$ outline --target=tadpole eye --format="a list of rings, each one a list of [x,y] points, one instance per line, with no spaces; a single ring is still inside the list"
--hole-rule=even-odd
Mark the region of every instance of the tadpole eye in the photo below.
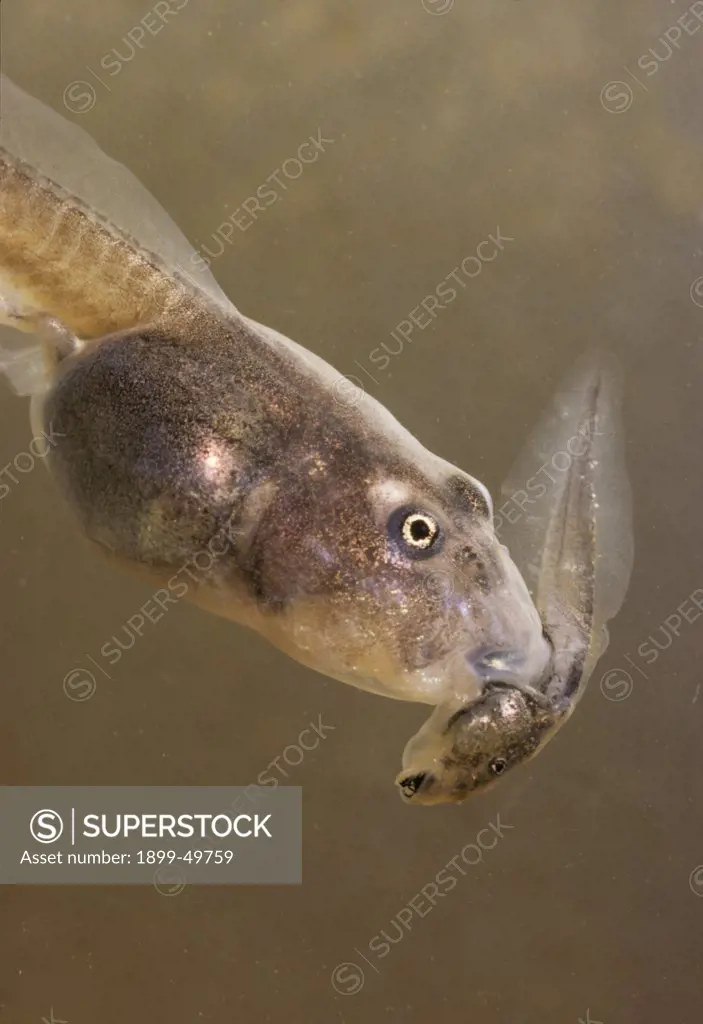
[[[502,775],[507,767],[507,760],[500,758],[494,758],[489,764],[490,771],[496,776]]]
[[[423,550],[430,547],[439,532],[439,527],[435,520],[428,516],[421,513],[415,513],[407,516],[402,525],[402,534],[405,542]]]
[[[401,508],[392,514],[389,524],[389,531],[391,538],[401,546],[405,553],[414,558],[421,558],[437,552],[443,535],[440,526],[436,518],[429,513],[415,508]]]

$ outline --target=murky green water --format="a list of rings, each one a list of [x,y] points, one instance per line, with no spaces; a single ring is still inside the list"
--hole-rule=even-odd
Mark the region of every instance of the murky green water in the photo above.
[[[391,786],[403,745],[427,710],[368,696],[317,676],[235,627],[182,604],[150,629],[85,703],[67,699],[61,684],[144,604],[148,589],[97,560],[79,536],[43,469],[22,475],[0,504],[2,599],[2,780],[9,784],[247,784],[274,761],[305,794],[304,886],[297,888],[188,888],[170,900],[147,888],[6,888],[2,900],[1,1017],[9,1022],[63,1019],[69,1024],[218,1021],[475,1024],[696,1023],[702,1013],[699,976],[703,920],[702,731],[699,660],[703,631],[691,594],[702,587],[700,438],[703,434],[703,242],[701,95],[703,74],[703,3],[565,3],[549,0],[357,0],[352,4],[226,0],[50,4],[3,0],[2,67],[26,89],[74,117],[148,185],[200,250],[222,251],[212,268],[242,311],[283,331],[357,378],[430,448],[496,488],[556,384],[580,352],[595,345],[616,351],[626,371],[628,452],[635,508],[636,560],[630,594],[612,629],[612,642],[573,721],[538,760],[487,795],[459,808],[404,808]],[[456,297],[400,345],[390,332],[497,231],[504,240],[493,261],[468,260]],[[31,440],[25,403],[2,391],[0,463],[11,461]],[[280,758],[321,715],[325,739],[295,767]],[[494,846],[459,856],[498,815],[504,827]],[[299,177],[291,160],[310,136],[327,140]],[[244,202],[278,172],[277,199],[261,210]],[[384,342],[395,354],[373,358]]]

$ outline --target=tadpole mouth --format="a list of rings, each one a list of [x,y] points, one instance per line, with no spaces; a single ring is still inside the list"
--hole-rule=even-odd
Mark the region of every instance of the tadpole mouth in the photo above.
[[[509,680],[524,673],[527,663],[527,659],[523,651],[510,648],[500,648],[482,647],[466,655],[466,659],[474,673],[486,681],[492,681]]]
[[[409,802],[413,800],[422,788],[426,789],[433,783],[435,776],[430,772],[423,771],[412,773],[402,773],[397,777],[396,782],[404,799]]]
[[[420,771],[418,772],[404,772],[397,776],[396,780],[403,802],[422,806],[448,804],[462,804],[472,792],[473,788],[470,784],[454,784],[448,787],[433,771]]]

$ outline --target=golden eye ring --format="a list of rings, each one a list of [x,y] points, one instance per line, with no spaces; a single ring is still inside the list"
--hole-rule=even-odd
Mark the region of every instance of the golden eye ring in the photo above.
[[[415,512],[407,515],[401,526],[401,531],[404,541],[410,546],[423,551],[430,548],[439,534],[439,525],[433,517],[421,512]]]
[[[406,506],[395,511],[390,518],[389,525],[389,535],[391,540],[402,550],[404,554],[414,559],[430,557],[438,552],[442,546],[443,534],[440,524],[434,515],[416,507]]]

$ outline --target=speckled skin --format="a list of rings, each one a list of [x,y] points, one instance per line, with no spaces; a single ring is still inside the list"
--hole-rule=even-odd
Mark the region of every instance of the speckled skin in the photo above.
[[[67,436],[50,451],[49,464],[90,538],[109,550],[166,578],[205,551],[213,538],[223,551],[199,578],[191,596],[209,608],[259,630],[298,659],[357,686],[408,699],[473,693],[477,682],[467,659],[479,650],[525,648],[540,626],[516,570],[495,539],[486,494],[470,477],[427,452],[389,418],[394,430],[379,431],[369,399],[351,403],[341,398],[282,345],[268,344],[248,322],[205,316],[184,335],[158,327],[115,335],[64,362],[43,406],[44,426]],[[407,556],[387,527],[398,504],[428,510],[442,525],[441,550],[422,560]]]
[[[482,680],[475,667],[485,653],[505,652],[505,675],[541,668],[547,659],[539,618],[519,573],[494,535],[487,492],[478,482],[424,449],[383,407],[292,341],[214,301],[178,268],[168,267],[50,180],[0,151],[0,267],[27,309],[52,314],[89,345],[59,365],[47,396],[34,402],[34,424],[67,435],[47,461],[92,541],[159,579],[187,564],[229,525],[237,534],[207,572],[191,582],[187,596],[214,611],[255,628],[299,660],[333,677],[388,696],[436,703],[448,696],[478,694]],[[418,560],[389,534],[391,516],[406,505],[433,515],[442,529],[429,559]],[[31,316],[19,326],[35,327]]]
[[[160,248],[147,249],[59,182],[0,147],[0,320],[45,336],[49,388],[33,397],[33,425],[59,438],[46,461],[90,540],[158,583],[157,603],[183,597],[256,630],[300,661],[332,677],[383,695],[438,705],[433,715],[407,746],[398,783],[405,798],[417,803],[457,802],[538,751],[573,709],[593,633],[594,499],[587,453],[574,462],[565,495],[548,514],[550,527],[536,607],[518,570],[495,535],[490,499],[481,483],[426,450],[389,412],[294,342],[239,314],[206,273],[198,282],[179,262],[194,255],[181,235],[169,246],[170,222],[135,181],[71,127],[69,144],[81,152],[75,161],[62,161],[60,144],[49,157],[80,185],[84,162],[116,174],[116,191],[132,197]],[[61,119],[11,86],[16,113],[10,132],[22,152],[37,152],[36,136],[24,145],[23,119],[36,114],[55,143],[63,134]],[[434,542],[426,549],[412,548],[401,526],[409,515],[429,518]],[[62,325],[53,341],[46,314]]]

